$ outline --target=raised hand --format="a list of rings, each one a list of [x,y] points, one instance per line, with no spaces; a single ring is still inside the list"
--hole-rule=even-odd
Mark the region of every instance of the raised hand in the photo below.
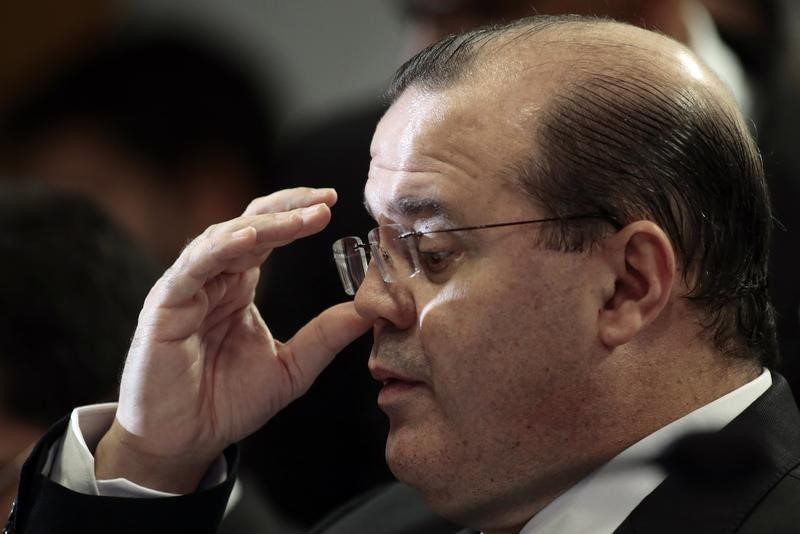
[[[285,344],[273,339],[253,302],[261,265],[273,249],[322,230],[330,220],[330,208],[337,199],[333,189],[298,188],[279,192],[254,200],[241,217],[213,226],[189,244],[152,289],[145,302],[122,376],[119,406],[113,426],[99,444],[96,454],[96,474],[99,479],[123,477],[150,488],[179,493],[193,491],[210,463],[230,444],[252,433],[294,399],[303,394],[336,353],[368,329],[371,324],[357,315],[351,302],[334,306],[313,319]],[[267,305],[280,306],[284,303],[272,302]]]

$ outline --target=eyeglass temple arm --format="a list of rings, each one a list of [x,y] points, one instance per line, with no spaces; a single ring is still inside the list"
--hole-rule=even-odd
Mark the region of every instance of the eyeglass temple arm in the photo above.
[[[602,214],[582,214],[578,215],[561,217],[554,217],[542,219],[509,222],[488,224],[464,227],[425,231],[412,231],[404,233],[398,236],[398,239],[404,239],[410,237],[421,237],[428,234],[453,232],[458,231],[466,231],[507,226],[511,226],[527,224],[586,219],[603,219],[610,223],[616,230],[620,230],[623,226],[613,216]]]

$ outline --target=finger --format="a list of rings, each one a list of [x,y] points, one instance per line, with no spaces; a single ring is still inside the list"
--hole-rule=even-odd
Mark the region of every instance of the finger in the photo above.
[[[244,307],[253,302],[258,279],[260,275],[260,269],[251,269],[237,274],[223,274],[213,278],[205,287],[208,305],[206,314],[202,321],[204,331],[211,328],[221,320],[228,317],[235,311]],[[236,290],[231,290],[234,286]]]
[[[295,233],[288,235],[284,232],[274,232],[270,222],[272,217],[279,217],[281,213],[254,215],[250,225],[257,229],[257,242],[260,248],[265,251],[264,246],[276,247],[285,245],[296,239],[315,234],[325,228],[331,219],[331,212],[329,206],[323,203],[319,203],[308,207],[298,208],[286,213],[298,213],[302,219],[302,225]],[[246,222],[249,218],[244,218]]]
[[[243,215],[251,215],[267,213],[276,213],[314,205],[315,204],[325,204],[330,207],[334,205],[337,199],[337,192],[332,188],[318,188],[299,187],[297,188],[281,190],[266,196],[257,198],[251,201]]]
[[[293,394],[295,398],[303,394],[310,386],[314,380],[331,361],[336,354],[371,328],[372,322],[358,315],[352,302],[346,302],[327,309],[300,329],[291,340],[280,346],[278,354],[290,374],[294,389]]]
[[[228,273],[236,273],[262,265],[273,249],[284,246],[298,239],[317,233],[326,227],[330,221],[331,215],[330,209],[324,204],[319,204],[302,210],[303,218],[303,227],[296,233],[285,239],[281,239],[273,234],[258,232],[257,243],[251,250],[230,261],[224,270]],[[261,220],[264,216],[257,216],[256,222]]]
[[[325,227],[330,218],[329,208],[323,204],[287,212],[238,218],[210,228],[186,247],[176,262],[158,282],[161,305],[168,307],[182,306],[193,298],[209,279],[223,272],[240,272],[259,265],[264,261],[266,252],[273,248],[317,232]]]

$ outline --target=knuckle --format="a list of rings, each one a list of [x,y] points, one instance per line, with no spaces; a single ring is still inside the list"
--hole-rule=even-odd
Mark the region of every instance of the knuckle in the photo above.
[[[259,206],[262,202],[262,198],[257,198],[250,201],[247,206],[244,213],[251,213],[257,211]]]
[[[315,324],[314,332],[319,344],[327,350],[329,351],[333,351],[335,347],[331,341],[328,334],[322,326],[321,321],[317,320]]]
[[[188,251],[192,257],[196,257],[204,252],[212,254],[218,249],[221,242],[221,236],[224,235],[223,226],[220,224],[213,224],[206,229],[188,248]]]
[[[206,228],[201,236],[206,237],[204,238],[209,238],[213,236],[218,233],[220,227],[220,223],[215,223]]]

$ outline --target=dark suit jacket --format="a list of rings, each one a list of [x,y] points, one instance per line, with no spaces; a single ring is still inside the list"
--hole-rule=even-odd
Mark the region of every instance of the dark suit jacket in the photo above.
[[[716,443],[727,443],[726,450],[711,451],[696,447],[692,450],[695,457],[683,457],[676,469],[631,514],[617,530],[617,534],[724,534],[784,534],[800,532],[800,414],[787,384],[780,375],[773,374],[774,385],[730,424],[717,434]],[[130,499],[83,496],[59,486],[40,474],[46,460],[46,452],[64,431],[66,422],[62,420],[37,446],[23,469],[18,501],[8,527],[11,533],[36,534],[106,532],[118,534],[151,533],[213,533],[216,528],[232,485],[233,475],[224,484],[192,495],[160,499]],[[452,534],[458,530],[432,514],[413,490],[394,485],[344,508],[313,531],[319,534]],[[237,461],[235,449],[226,450],[231,476],[235,473]],[[735,450],[743,442],[746,456]]]

